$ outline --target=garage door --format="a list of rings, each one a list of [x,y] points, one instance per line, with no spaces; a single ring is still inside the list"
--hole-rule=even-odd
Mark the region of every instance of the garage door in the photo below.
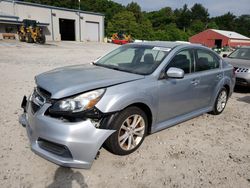
[[[71,41],[75,41],[75,20],[65,19],[63,19],[59,18],[59,25],[61,37],[61,40]]]
[[[95,42],[99,42],[99,23],[95,22],[86,22],[86,40],[89,41]]]

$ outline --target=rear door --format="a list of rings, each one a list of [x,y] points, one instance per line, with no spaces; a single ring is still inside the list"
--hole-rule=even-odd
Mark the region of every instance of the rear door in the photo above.
[[[199,83],[196,88],[197,93],[197,100],[199,107],[199,108],[203,108],[208,107],[211,103],[212,98],[214,95],[217,89],[218,84],[223,77],[223,73],[221,69],[220,61],[218,57],[209,51],[204,49],[198,49],[196,50],[195,51],[195,71],[194,69],[195,74],[199,76],[200,78]]]

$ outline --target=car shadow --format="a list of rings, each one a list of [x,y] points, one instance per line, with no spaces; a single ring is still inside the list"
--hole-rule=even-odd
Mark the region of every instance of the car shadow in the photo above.
[[[250,87],[235,86],[234,91],[234,92],[244,94],[249,94],[250,92]],[[250,95],[248,95],[237,99],[237,101],[245,102],[250,104]]]
[[[49,188],[72,188],[73,186],[73,181],[77,181],[75,182],[82,188],[88,188],[88,186],[85,181],[84,176],[79,172],[75,172],[71,169],[69,168],[59,167],[55,172],[54,176],[54,180],[51,184],[46,187]]]
[[[250,104],[250,96],[247,96],[237,99],[237,101],[245,102]]]
[[[239,93],[250,93],[250,87],[236,86],[235,85],[234,92]]]
[[[58,46],[56,44],[46,43],[42,45],[45,46],[56,46],[54,47]]]

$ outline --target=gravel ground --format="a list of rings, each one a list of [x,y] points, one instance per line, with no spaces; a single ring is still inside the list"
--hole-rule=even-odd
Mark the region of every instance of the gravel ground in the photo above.
[[[23,95],[30,93],[34,86],[34,75],[56,67],[90,62],[106,52],[117,47],[111,44],[65,42],[51,43],[43,46],[34,44],[0,41],[0,94],[1,98],[0,119],[0,187],[33,187],[37,188],[44,187],[139,187],[227,187],[237,187],[246,188],[250,186],[250,91],[240,88],[233,94],[223,114],[216,116],[206,114],[173,127],[151,135],[146,138],[140,149],[128,156],[116,156],[102,149],[100,156],[94,163],[90,170],[69,169],[60,167],[43,159],[31,152],[25,130],[18,122],[18,117],[22,112],[20,105]]]

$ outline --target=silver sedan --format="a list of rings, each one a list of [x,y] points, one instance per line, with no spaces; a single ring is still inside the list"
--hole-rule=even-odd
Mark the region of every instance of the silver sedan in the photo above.
[[[238,48],[234,51],[228,56],[224,59],[226,61],[233,65],[235,67],[236,81],[236,85],[250,87],[250,47],[242,47]]]
[[[208,112],[216,115],[222,113],[233,90],[235,82],[234,71],[233,67],[227,63],[215,53],[209,49],[198,45],[193,45],[175,42],[149,42],[125,45],[118,48],[92,63],[55,69],[41,74],[35,77],[37,86],[29,97],[24,97],[22,104],[24,112],[19,121],[26,129],[33,151],[44,158],[62,166],[82,168],[90,168],[99,150],[103,146],[112,153],[119,155],[127,155],[138,149],[147,134],[153,133]]]

